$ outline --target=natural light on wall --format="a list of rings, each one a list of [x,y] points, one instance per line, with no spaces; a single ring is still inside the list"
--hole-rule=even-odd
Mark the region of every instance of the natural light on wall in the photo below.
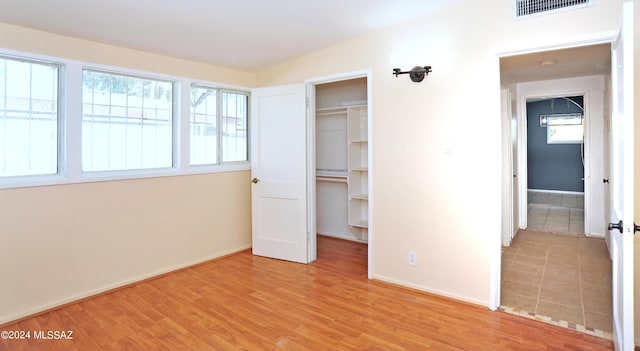
[[[575,113],[573,114],[562,114],[540,115],[540,127],[547,127],[547,144],[573,144],[582,143],[584,138],[583,121],[583,114]]]

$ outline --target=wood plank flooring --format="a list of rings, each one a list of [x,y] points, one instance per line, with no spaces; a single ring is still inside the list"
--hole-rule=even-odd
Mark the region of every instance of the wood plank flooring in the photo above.
[[[73,330],[73,340],[0,340],[0,350],[315,350],[612,350],[610,341],[539,322],[374,281],[366,279],[367,245],[319,237],[317,261],[309,266],[254,256],[248,251],[186,269],[75,303],[13,324],[0,326],[0,331]]]

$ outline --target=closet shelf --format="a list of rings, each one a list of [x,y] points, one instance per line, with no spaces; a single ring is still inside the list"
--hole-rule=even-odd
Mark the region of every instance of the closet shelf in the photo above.
[[[347,107],[327,107],[323,108],[318,108],[316,109],[316,113],[336,112],[345,112],[347,111]]]
[[[364,200],[368,200],[368,194],[353,194],[349,197],[351,197],[351,199]]]
[[[364,228],[368,228],[368,221],[364,219],[359,219],[361,220],[353,220],[348,224],[354,227]]]
[[[316,117],[322,117],[339,116],[343,116],[347,113],[344,111],[317,111],[316,113]]]
[[[334,170],[320,169],[316,169],[316,176],[338,177],[347,177],[347,171],[345,170]]]

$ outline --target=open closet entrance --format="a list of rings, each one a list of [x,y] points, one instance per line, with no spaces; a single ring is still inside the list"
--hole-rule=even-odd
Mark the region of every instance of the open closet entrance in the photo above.
[[[309,107],[313,122],[313,148],[315,162],[311,171],[313,178],[310,182],[314,187],[314,195],[310,199],[310,217],[315,219],[312,225],[317,235],[368,244],[370,239],[370,221],[371,207],[369,195],[372,183],[370,169],[371,159],[370,135],[369,76],[368,71],[339,77],[319,78],[308,84],[308,94],[311,98]],[[369,244],[368,251],[369,279],[371,274],[371,248]]]
[[[315,123],[316,127],[316,230],[317,234],[366,243],[368,239],[368,127],[367,82],[366,77],[316,85]]]

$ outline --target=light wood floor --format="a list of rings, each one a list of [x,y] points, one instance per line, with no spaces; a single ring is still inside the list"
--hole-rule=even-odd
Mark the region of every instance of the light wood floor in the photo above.
[[[366,280],[367,245],[320,237],[319,242],[318,260],[309,266],[253,256],[247,251],[82,301],[14,324],[0,326],[0,330],[73,330],[73,340],[0,340],[0,350],[429,350],[612,350],[612,343],[606,340],[539,322],[382,283]]]

